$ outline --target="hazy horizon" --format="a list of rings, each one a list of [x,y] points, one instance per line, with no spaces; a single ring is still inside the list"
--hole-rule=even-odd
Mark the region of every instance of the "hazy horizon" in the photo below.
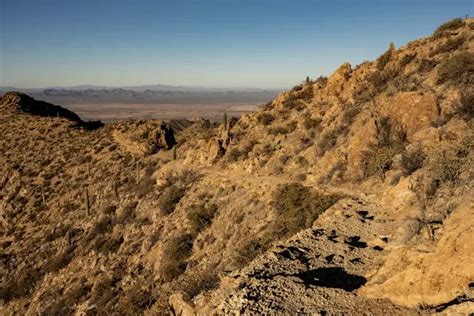
[[[279,89],[292,86],[308,76],[313,77],[330,74],[337,66],[346,61],[355,64],[372,59],[385,51],[391,41],[398,47],[413,39],[430,35],[438,25],[452,18],[473,14],[472,0],[444,1],[370,1],[326,3],[318,1],[255,1],[114,1],[0,0],[0,86],[28,89],[90,85],[118,87],[162,84],[166,85],[214,88],[246,88]]]

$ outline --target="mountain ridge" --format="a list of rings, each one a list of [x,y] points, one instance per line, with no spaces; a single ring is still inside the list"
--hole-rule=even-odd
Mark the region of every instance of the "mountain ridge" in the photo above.
[[[428,313],[467,314],[474,312],[474,268],[472,236],[474,232],[474,118],[472,81],[474,77],[474,19],[456,19],[440,26],[431,37],[416,40],[397,49],[392,45],[378,59],[354,67],[345,62],[328,77],[310,78],[276,97],[257,111],[235,118],[224,117],[220,125],[201,119],[181,125],[169,147],[160,143],[163,122],[156,120],[135,120],[116,122],[94,131],[72,129],[59,118],[0,111],[0,193],[2,197],[0,228],[1,266],[0,312],[9,314],[147,314],[210,315],[233,314],[401,314],[420,315]]]

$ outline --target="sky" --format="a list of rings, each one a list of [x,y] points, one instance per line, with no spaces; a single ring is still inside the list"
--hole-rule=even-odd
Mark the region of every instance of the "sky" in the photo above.
[[[474,0],[359,0],[330,1],[304,0],[113,0],[0,0],[0,86],[11,86],[19,88],[33,88],[84,85],[124,86],[154,84],[215,87],[287,88],[300,82],[307,76],[314,77],[331,74],[341,63],[349,62],[353,65],[375,58],[386,50],[392,41],[398,47],[414,39],[430,35],[439,24],[455,17],[473,16]]]

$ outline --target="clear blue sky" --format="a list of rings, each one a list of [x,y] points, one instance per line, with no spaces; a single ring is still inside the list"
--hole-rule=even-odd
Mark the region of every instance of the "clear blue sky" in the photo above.
[[[0,0],[0,86],[33,87],[64,86],[87,84],[118,86],[152,84],[164,84],[221,87],[288,87],[297,83],[308,75],[312,77],[329,74],[340,64],[346,61],[355,64],[374,58],[383,52],[392,40],[397,47],[413,39],[429,35],[440,23],[455,17],[472,15],[474,0],[374,0],[370,1],[248,0],[171,0],[167,1],[83,0]]]

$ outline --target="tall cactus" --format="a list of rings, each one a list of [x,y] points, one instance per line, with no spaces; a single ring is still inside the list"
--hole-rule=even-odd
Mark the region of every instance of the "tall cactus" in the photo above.
[[[226,129],[227,131],[228,127],[228,117],[226,112],[224,112],[223,117],[223,123],[224,129]]]
[[[140,175],[139,171],[140,173],[139,165],[139,161],[137,158],[136,163],[136,181],[138,185],[140,181]]]
[[[46,205],[46,200],[45,196],[44,187],[45,186],[41,185],[41,189],[42,203],[45,208]]]
[[[90,206],[88,190],[87,186],[85,186],[84,189],[84,199],[86,211],[86,215],[89,216],[90,214]]]
[[[174,145],[172,149],[173,160],[177,160],[177,145]]]
[[[112,185],[112,189],[114,194],[114,196],[117,201],[119,200],[119,196],[118,191],[117,181],[113,181]]]

